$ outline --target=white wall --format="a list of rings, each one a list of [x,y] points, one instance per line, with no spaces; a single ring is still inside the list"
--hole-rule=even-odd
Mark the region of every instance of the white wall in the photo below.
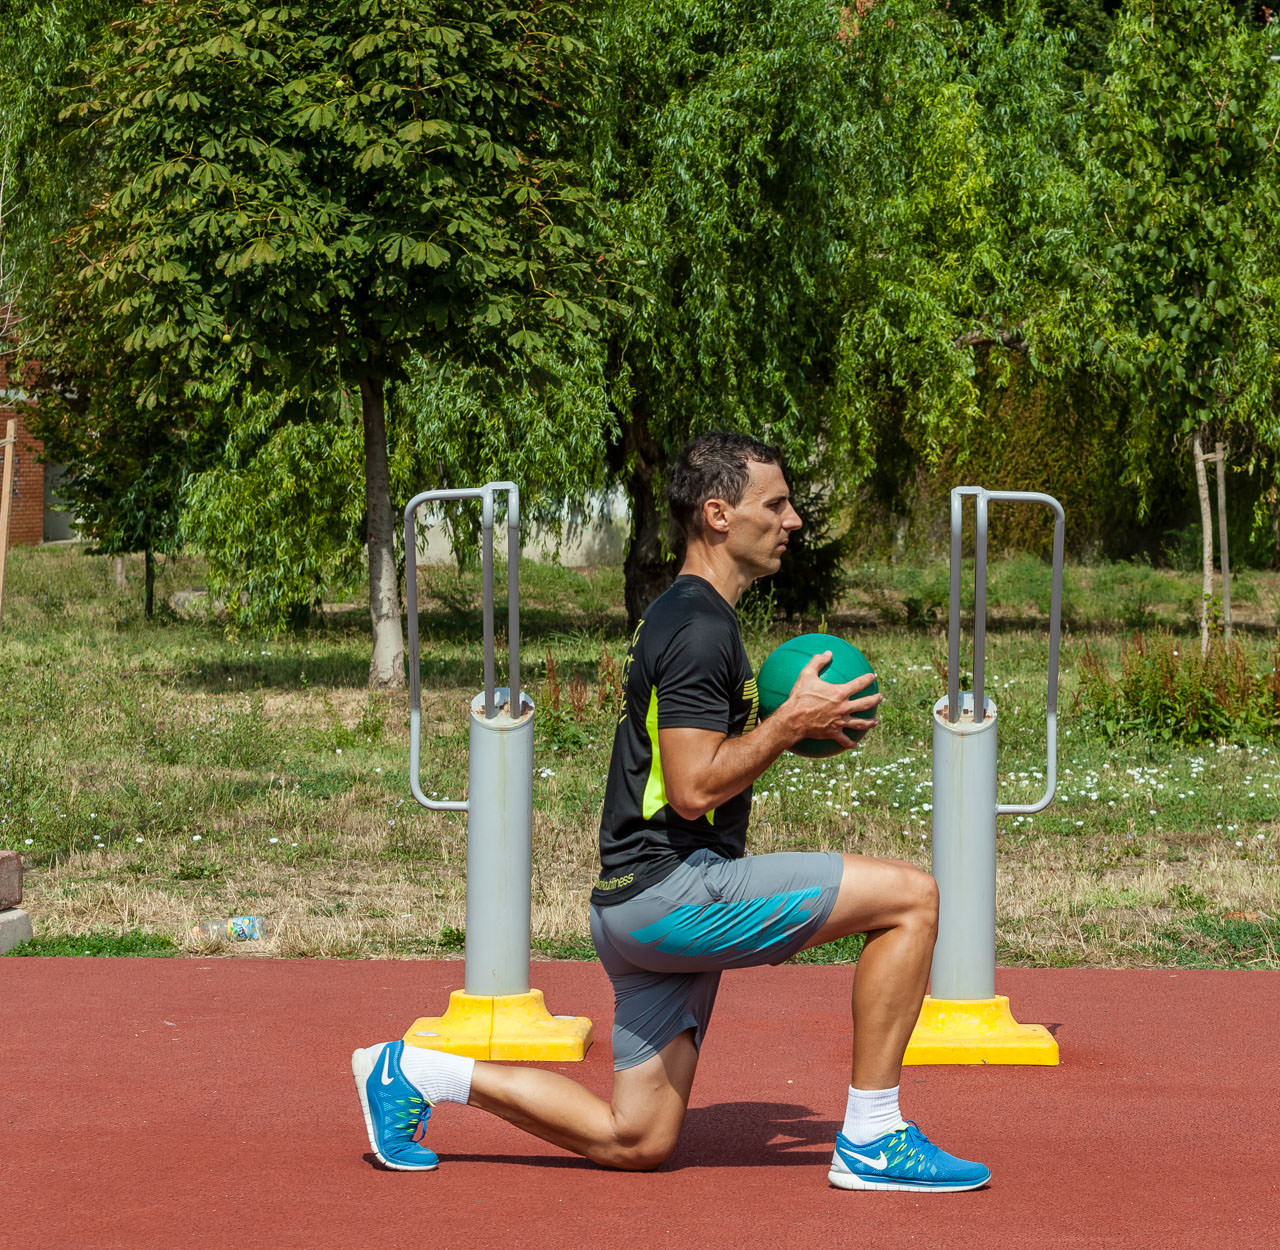
[[[624,492],[613,491],[601,501],[598,519],[590,525],[567,528],[557,554],[555,538],[538,527],[522,526],[522,557],[556,561],[567,567],[622,564],[630,531],[629,511]],[[453,562],[454,557],[446,527],[437,521],[425,529],[419,513],[418,563],[423,564],[444,564]],[[506,559],[506,522],[500,517],[494,533],[494,549],[496,558]]]

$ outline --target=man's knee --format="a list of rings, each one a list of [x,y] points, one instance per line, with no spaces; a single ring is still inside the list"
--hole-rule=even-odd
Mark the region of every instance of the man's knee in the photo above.
[[[680,1124],[667,1122],[665,1118],[659,1122],[653,1122],[639,1126],[633,1132],[623,1129],[617,1132],[613,1147],[601,1162],[613,1168],[630,1171],[647,1171],[656,1169],[664,1163],[674,1151],[679,1136]]]
[[[921,880],[916,884],[920,894],[920,906],[923,920],[935,935],[938,928],[940,897],[937,883],[933,876],[923,872],[917,873]]]
[[[898,886],[900,900],[906,915],[917,924],[936,931],[939,911],[939,891],[935,879],[929,874],[907,863],[901,863]]]
[[[629,1144],[621,1145],[613,1165],[620,1170],[637,1171],[649,1171],[657,1169],[668,1159],[675,1149],[676,1139],[674,1135],[669,1137],[654,1135]]]

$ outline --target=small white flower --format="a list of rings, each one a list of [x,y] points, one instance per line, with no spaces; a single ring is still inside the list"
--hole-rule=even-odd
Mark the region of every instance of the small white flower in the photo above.
[[[142,843],[144,840],[142,836],[138,836],[134,838],[136,843]]]
[[[192,841],[197,842],[202,840],[202,835],[197,834],[192,836]]]
[[[276,837],[271,837],[268,842],[273,845],[278,843],[279,839]]]

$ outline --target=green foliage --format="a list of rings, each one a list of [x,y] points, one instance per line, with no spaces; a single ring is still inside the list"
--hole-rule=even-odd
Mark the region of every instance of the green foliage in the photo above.
[[[1192,919],[1189,926],[1164,926],[1156,935],[1153,953],[1160,962],[1170,966],[1200,968],[1242,968],[1273,967],[1280,945],[1280,915],[1236,912],[1225,915],[1201,912]]]
[[[800,964],[821,965],[856,963],[864,948],[866,939],[866,934],[853,934],[823,945],[803,950],[793,957],[793,962]]]
[[[513,481],[519,486],[521,518],[558,533],[567,521],[588,522],[600,509],[606,484],[603,450],[615,427],[607,400],[600,354],[591,340],[581,335],[561,351],[539,353],[531,375],[496,379],[492,372],[478,367],[441,365],[421,356],[408,362],[405,380],[393,390],[389,408],[394,430],[391,473],[394,498],[404,503],[423,488],[464,488],[498,480]],[[474,552],[478,530],[478,510],[454,503],[437,514],[448,527],[458,552]]]
[[[1120,677],[1114,678],[1091,647],[1086,648],[1080,661],[1081,699],[1103,733],[1114,739],[1135,735],[1190,743],[1280,738],[1280,647],[1271,658],[1270,671],[1259,672],[1256,659],[1239,641],[1228,645],[1216,639],[1203,656],[1197,647],[1162,632],[1151,638],[1138,634],[1122,651]]]
[[[1275,355],[1277,244],[1273,223],[1280,208],[1280,177],[1275,152],[1280,100],[1267,34],[1238,20],[1226,3],[1178,0],[1156,6],[1134,1],[1126,7],[1110,50],[1111,75],[1090,87],[1092,175],[1108,229],[1102,258],[1115,312],[1096,346],[1114,377],[1126,384],[1134,411],[1126,463],[1132,480],[1149,489],[1150,467],[1171,439],[1204,427],[1243,427],[1272,449],[1280,439],[1274,412],[1280,388],[1280,358]]]
[[[13,947],[7,954],[13,957],[170,957],[180,954],[178,946],[168,937],[135,929],[117,933],[92,932],[80,935],[36,936]]]
[[[89,65],[83,97],[67,111],[84,133],[109,136],[101,198],[94,214],[69,232],[65,245],[93,262],[64,278],[100,308],[123,354],[173,364],[143,380],[139,398],[148,405],[180,392],[186,380],[243,371],[256,380],[329,390],[337,377],[393,376],[414,349],[460,348],[473,355],[482,337],[493,350],[525,352],[547,339],[554,325],[591,326],[594,317],[569,295],[586,277],[583,197],[570,164],[556,154],[555,114],[546,105],[581,86],[587,62],[569,9],[558,3],[478,17],[469,5],[431,0],[340,0],[322,7],[183,0],[147,8],[134,21],[114,26]]]
[[[79,69],[84,78],[63,115],[73,127],[67,147],[96,158],[84,180],[95,207],[56,239],[51,272],[33,302],[34,322],[47,332],[41,353],[48,392],[109,394],[110,428],[154,409],[167,425],[194,399],[208,410],[246,383],[270,394],[293,388],[309,398],[359,389],[374,656],[369,678],[381,685],[403,682],[383,392],[414,356],[520,370],[535,356],[597,325],[599,250],[590,245],[591,209],[563,136],[576,120],[570,106],[592,90],[592,62],[573,9],[558,3],[480,13],[461,0],[339,0],[323,7],[242,0],[177,0],[141,8],[131,20],[113,25]],[[192,499],[222,508],[249,482],[296,462],[302,446],[282,436],[233,453],[227,471],[208,480]],[[343,559],[330,543],[316,561],[297,555],[296,544],[268,575],[261,612],[272,618],[314,586],[317,567]],[[259,551],[219,544],[218,565],[251,577],[265,565]],[[208,533],[225,511],[194,521]]]
[[[180,401],[158,411],[139,406],[108,358],[86,339],[85,326],[62,323],[59,356],[64,367],[71,352],[79,358],[72,368],[79,390],[65,390],[66,376],[52,363],[41,388],[41,403],[30,411],[29,425],[43,442],[46,458],[65,467],[58,489],[74,511],[78,531],[93,540],[96,551],[108,554],[175,552],[180,545],[178,508],[185,476],[205,465],[216,447],[220,432],[216,424],[207,420],[198,404]]]
[[[874,444],[903,438],[910,459],[931,454],[977,411],[973,351],[990,343],[1029,352],[1037,364],[1080,347],[1089,307],[1076,276],[1082,246],[1075,228],[1087,204],[1083,186],[1062,158],[1075,140],[1057,49],[1030,3],[1008,29],[984,26],[969,47],[960,28],[929,2],[910,0],[839,10],[813,0],[791,0],[762,13],[756,5],[671,5],[636,1],[610,10],[602,45],[616,88],[597,110],[593,169],[620,251],[630,263],[632,314],[609,346],[610,381],[621,430],[609,466],[631,498],[635,536],[628,563],[628,610],[634,617],[663,578],[662,468],[690,435],[715,426],[752,430],[783,445],[792,478],[838,506],[868,470]]]
[[[13,271],[13,288],[0,290],[0,304],[13,300],[48,263],[48,242],[87,201],[89,186],[85,178],[84,154],[73,154],[58,144],[58,118],[66,89],[78,80],[74,68],[111,22],[123,18],[136,7],[134,0],[0,0],[0,135],[4,136],[0,159],[9,175],[0,230]]]
[[[0,269],[0,306],[13,302],[20,312],[15,334],[28,364],[34,357],[47,367],[35,377],[44,402],[27,417],[32,429],[43,441],[47,458],[67,468],[59,489],[76,514],[78,529],[107,554],[146,552],[145,611],[150,617],[154,609],[154,553],[173,551],[177,542],[179,490],[184,475],[207,455],[207,442],[189,402],[174,402],[158,413],[140,411],[115,361],[115,343],[101,341],[99,317],[78,299],[45,299],[57,284],[58,250],[50,241],[87,209],[107,145],[98,137],[74,147],[59,143],[58,115],[68,89],[79,80],[76,65],[113,22],[134,10],[133,0],[74,0],[70,3],[4,3],[0,5],[0,130],[4,136],[4,189],[0,237],[5,263]]]
[[[183,498],[183,537],[208,558],[210,595],[222,600],[231,624],[271,633],[288,624],[304,624],[323,587],[335,592],[354,589],[362,572],[359,557],[364,500],[360,485],[362,451],[359,415],[338,397],[320,397],[309,402],[294,394],[282,400],[254,394],[228,409],[229,435],[218,464],[188,479]]]

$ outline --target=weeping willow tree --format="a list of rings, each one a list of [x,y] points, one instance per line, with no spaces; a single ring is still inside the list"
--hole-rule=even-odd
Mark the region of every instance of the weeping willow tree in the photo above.
[[[1051,373],[1079,361],[1097,294],[1079,259],[1087,247],[1073,227],[1087,214],[1061,42],[1047,30],[1036,4],[1020,4],[1007,22],[959,23],[925,0],[865,0],[851,7],[820,0],[686,4],[624,0],[610,7],[601,34],[612,90],[596,112],[592,175],[629,277],[628,314],[608,338],[606,366],[618,433],[609,446],[608,469],[630,498],[634,530],[626,561],[627,607],[633,620],[671,575],[661,500],[665,469],[687,437],[716,426],[748,430],[783,446],[793,479],[823,519],[838,511],[889,444],[913,459],[930,457],[980,420],[977,360],[1012,353]]]
[[[1105,216],[1103,255],[1114,307],[1102,346],[1116,375],[1125,381],[1132,406],[1129,473],[1141,485],[1151,482],[1151,465],[1175,445],[1191,447],[1201,515],[1203,587],[1200,618],[1202,649],[1208,647],[1213,595],[1213,522],[1206,471],[1206,446],[1217,444],[1219,458],[1236,446],[1245,461],[1273,458],[1280,449],[1280,359],[1273,348],[1280,330],[1277,303],[1280,245],[1274,224],[1280,211],[1280,67],[1272,61],[1269,33],[1242,20],[1221,0],[1170,0],[1160,6],[1130,2],[1119,23],[1109,53],[1113,72],[1092,91],[1093,174]],[[1225,517],[1225,465],[1219,460],[1219,509]]]

